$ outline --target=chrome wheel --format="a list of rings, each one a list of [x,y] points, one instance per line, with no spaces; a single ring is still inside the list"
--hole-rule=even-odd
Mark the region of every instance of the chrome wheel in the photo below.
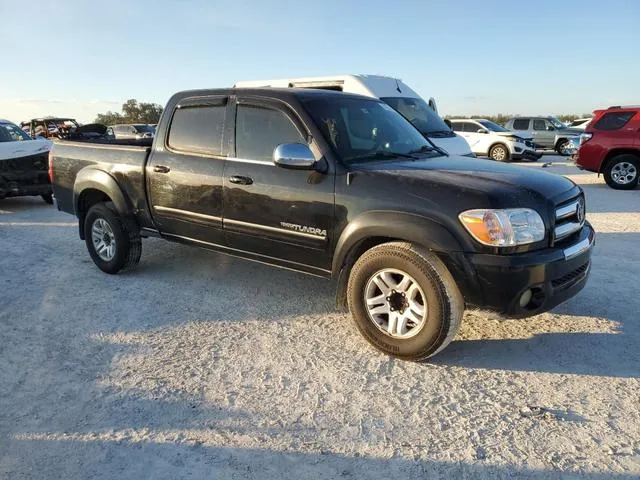
[[[575,153],[575,149],[571,146],[570,142],[566,141],[561,143],[559,147],[559,151],[560,155],[567,156],[571,155],[571,154]]]
[[[632,182],[636,179],[637,173],[637,169],[635,165],[629,162],[621,162],[614,165],[611,170],[611,177],[615,183],[622,185],[626,185]]]
[[[498,161],[502,161],[506,159],[507,157],[507,153],[505,148],[500,146],[498,146],[493,148],[491,154],[491,158]]]
[[[104,261],[109,262],[115,257],[116,251],[116,243],[115,236],[111,227],[107,221],[101,218],[97,218],[92,224],[91,235],[92,244],[98,256]]]
[[[426,297],[422,289],[414,279],[403,271],[392,269],[384,269],[374,274],[369,280],[365,288],[365,303],[369,318],[376,326],[380,330],[387,335],[394,338],[409,338],[414,336],[425,326],[427,315],[427,306]]]

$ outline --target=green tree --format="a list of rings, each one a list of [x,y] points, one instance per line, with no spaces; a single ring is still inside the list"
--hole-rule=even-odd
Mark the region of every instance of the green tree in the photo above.
[[[98,114],[96,118],[96,123],[108,125],[123,123],[144,123],[153,124],[158,123],[163,107],[159,104],[140,102],[134,99],[128,99],[122,106],[122,113],[113,112],[109,111],[103,114]]]

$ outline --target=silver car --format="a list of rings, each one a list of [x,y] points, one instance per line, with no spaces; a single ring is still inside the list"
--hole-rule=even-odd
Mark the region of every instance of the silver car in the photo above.
[[[580,130],[569,128],[555,117],[550,116],[546,117],[519,117],[513,118],[506,122],[505,127],[510,130],[517,133],[525,133],[531,135],[537,148],[546,149],[552,149],[561,155],[570,155],[574,153],[573,145],[579,143],[579,137],[582,131]]]
[[[147,138],[153,138],[155,135],[155,128],[147,124],[121,124],[117,125],[109,126],[107,133],[108,135],[113,137],[118,140],[139,140]]]

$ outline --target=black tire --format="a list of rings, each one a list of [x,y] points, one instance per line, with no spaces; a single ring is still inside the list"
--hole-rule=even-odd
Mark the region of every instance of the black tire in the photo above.
[[[494,145],[490,148],[488,156],[492,159],[496,161],[505,162],[510,162],[510,155],[509,150],[506,145],[498,143]]]
[[[133,220],[125,219],[118,215],[112,202],[96,204],[90,208],[85,218],[84,226],[85,242],[90,255],[95,264],[103,271],[110,274],[114,274],[122,270],[135,265],[140,261],[142,247],[139,232]],[[93,243],[92,230],[94,223],[99,219],[105,220],[112,231],[115,243],[115,253],[112,259],[108,261],[100,257]]]
[[[561,139],[556,143],[555,148],[556,153],[562,156],[569,156],[569,154],[567,153],[563,153],[563,150],[565,147],[569,142],[569,140],[565,139]]]
[[[603,169],[604,178],[608,186],[614,189],[621,190],[630,190],[637,187],[640,177],[640,157],[632,154],[621,154],[610,159],[605,165]],[[621,168],[629,174],[625,176],[625,183],[621,183],[620,175],[616,175],[616,171]]]
[[[418,361],[434,355],[446,347],[453,339],[459,330],[464,310],[464,301],[452,276],[437,256],[425,249],[409,243],[399,242],[392,242],[377,246],[365,252],[356,262],[350,273],[347,290],[348,305],[354,322],[361,334],[375,347],[386,354],[407,360]],[[397,338],[383,332],[381,327],[377,326],[369,314],[366,303],[367,284],[383,269],[392,269],[400,271],[412,277],[424,293],[426,307],[424,323],[414,336],[407,338]]]
[[[53,203],[53,197],[51,193],[47,193],[49,194],[42,194],[41,197],[44,201],[46,203],[50,205],[54,204]]]

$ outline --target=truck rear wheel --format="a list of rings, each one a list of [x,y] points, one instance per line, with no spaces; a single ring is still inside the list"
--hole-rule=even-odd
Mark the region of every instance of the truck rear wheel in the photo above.
[[[391,242],[374,247],[363,254],[356,262],[349,276],[347,295],[349,310],[360,333],[376,348],[387,354],[407,360],[421,360],[434,355],[446,347],[454,338],[460,326],[464,309],[464,301],[455,282],[446,267],[436,255],[418,246],[402,242]]]
[[[124,219],[119,215],[111,202],[96,204],[90,208],[85,218],[84,228],[85,240],[90,256],[96,265],[103,271],[110,274],[114,274],[139,262],[141,254],[141,239],[138,230],[132,221]]]
[[[623,190],[628,190],[633,189],[638,185],[640,170],[640,158],[632,154],[621,154],[610,159],[606,164],[603,170],[605,180],[608,186],[614,189]]]

